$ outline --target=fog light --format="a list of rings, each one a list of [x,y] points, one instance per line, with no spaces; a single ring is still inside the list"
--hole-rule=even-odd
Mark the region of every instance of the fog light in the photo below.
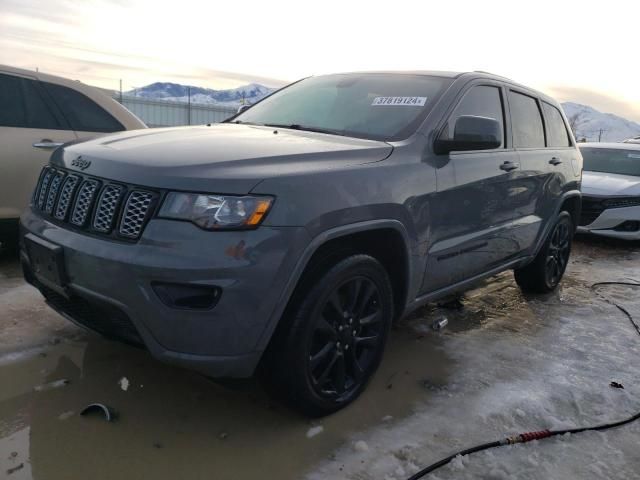
[[[222,288],[215,286],[187,284],[157,282],[153,282],[152,287],[155,292],[163,303],[171,308],[199,310],[209,310],[215,307],[218,302],[222,292]]]
[[[640,221],[626,221],[614,228],[615,231],[630,232],[634,232],[640,230]]]

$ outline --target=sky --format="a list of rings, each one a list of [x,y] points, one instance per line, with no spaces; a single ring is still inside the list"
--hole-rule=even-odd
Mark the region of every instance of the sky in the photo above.
[[[575,101],[640,122],[639,1],[541,0],[480,1],[372,0],[325,0],[314,2],[278,0],[263,1],[181,0],[0,0],[0,63],[73,78],[100,87],[118,89],[120,80],[127,91],[159,80],[219,89],[230,88],[254,82],[276,87],[310,75],[335,72],[370,70],[482,70],[496,73],[541,90],[562,101]]]

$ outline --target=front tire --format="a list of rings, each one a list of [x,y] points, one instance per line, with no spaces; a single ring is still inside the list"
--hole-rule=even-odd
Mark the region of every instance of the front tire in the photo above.
[[[364,389],[380,363],[393,316],[393,299],[392,290],[386,270],[376,259],[366,255],[354,255],[341,260],[328,270],[304,279],[283,321],[285,328],[278,333],[270,349],[271,357],[266,367],[266,374],[272,391],[292,407],[309,416],[323,416],[343,408],[357,398]]]
[[[523,292],[548,293],[556,289],[564,274],[569,260],[574,230],[572,219],[568,212],[562,211],[551,230],[549,235],[533,262],[524,267],[514,271],[515,280]]]

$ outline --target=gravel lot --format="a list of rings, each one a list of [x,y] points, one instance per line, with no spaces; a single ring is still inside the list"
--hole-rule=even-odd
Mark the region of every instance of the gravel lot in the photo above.
[[[143,351],[106,340],[77,328],[48,309],[37,291],[23,282],[16,258],[3,257],[0,264],[0,478],[19,479],[205,478],[225,479],[292,478],[401,479],[452,451],[524,431],[595,424],[622,418],[640,409],[638,377],[640,341],[626,318],[589,288],[596,281],[640,281],[640,245],[613,243],[587,238],[578,238],[563,286],[554,295],[523,297],[508,271],[462,296],[460,307],[430,305],[395,327],[381,368],[365,394],[348,409],[313,423],[274,403],[251,381],[224,387],[199,375],[155,362]],[[640,478],[640,422],[603,433],[589,433],[514,446],[457,459],[428,478]],[[640,288],[608,287],[600,293],[621,303],[640,321]],[[120,414],[116,423],[77,415],[85,405],[98,401],[113,406]],[[434,319],[447,316],[450,325],[440,333],[430,330]],[[612,380],[622,383],[625,389],[610,388]],[[66,378],[68,384],[53,383]]]

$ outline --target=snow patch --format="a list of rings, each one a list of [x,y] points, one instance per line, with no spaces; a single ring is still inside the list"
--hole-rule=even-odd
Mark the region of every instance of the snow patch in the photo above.
[[[324,430],[323,426],[313,426],[307,431],[306,436],[309,439],[314,437],[322,433]]]
[[[369,450],[368,444],[365,441],[361,440],[360,441],[356,441],[354,444],[354,450],[356,450],[358,452],[365,452]]]
[[[122,377],[118,382],[119,385],[122,390],[126,392],[128,390],[130,383],[127,377]]]
[[[307,475],[309,480],[332,478],[385,478],[401,480],[423,467],[464,448],[524,432],[545,429],[560,429],[594,425],[622,420],[640,409],[640,386],[637,382],[639,337],[625,317],[615,308],[593,294],[589,287],[593,282],[636,277],[640,254],[630,251],[622,262],[619,258],[577,258],[571,265],[560,294],[534,299],[524,299],[519,310],[510,307],[503,315],[496,315],[479,328],[449,332],[424,345],[442,351],[444,358],[456,367],[445,387],[449,396],[426,388],[424,400],[409,417],[380,425],[358,434],[358,441],[337,450],[334,462],[323,462]],[[636,446],[640,431],[640,422],[604,432],[588,432],[499,448],[460,457],[428,478],[460,480],[482,478],[534,480],[540,478],[595,479],[608,478],[640,478],[640,461]],[[638,289],[611,286],[601,292],[618,300],[636,318],[640,319],[640,297]],[[484,294],[496,297],[494,301],[506,301],[507,292],[488,292]],[[610,387],[611,379],[624,384],[625,390]],[[400,477],[400,468],[408,474]]]

